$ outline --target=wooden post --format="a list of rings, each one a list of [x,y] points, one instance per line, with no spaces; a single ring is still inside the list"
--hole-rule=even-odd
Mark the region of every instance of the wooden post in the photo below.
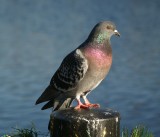
[[[55,111],[51,114],[50,123],[50,136],[53,137],[120,137],[120,114],[117,112],[110,109],[85,109],[76,110],[72,108],[70,108],[68,109]]]

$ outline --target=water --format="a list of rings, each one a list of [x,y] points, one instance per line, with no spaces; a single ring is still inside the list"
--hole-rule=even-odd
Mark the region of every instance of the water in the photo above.
[[[113,64],[109,74],[97,89],[89,95],[90,102],[100,103],[102,107],[109,107],[119,111],[121,115],[121,127],[126,126],[132,128],[139,124],[143,124],[149,128],[157,137],[160,133],[160,108],[160,65],[159,61],[160,57],[160,19],[159,15],[160,11],[160,2],[155,0],[151,1],[147,0],[129,0],[131,1],[123,0],[119,1],[105,0],[98,1],[94,0],[87,0],[75,1],[71,0],[65,1],[51,0],[45,1],[41,0],[37,1],[18,0],[12,1],[1,0],[0,3],[0,86],[0,135],[11,132],[13,127],[29,127],[33,120],[38,130],[45,133],[47,132],[47,126],[51,110],[41,111],[42,105],[34,106],[36,100],[49,83],[50,79],[60,64],[65,55],[75,48],[85,40],[93,26],[98,22],[102,20],[111,20],[115,22],[119,31],[122,34],[120,38],[112,37],[113,59]]]

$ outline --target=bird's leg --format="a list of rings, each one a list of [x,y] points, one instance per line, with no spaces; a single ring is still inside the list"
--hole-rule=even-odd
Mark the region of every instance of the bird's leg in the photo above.
[[[78,103],[78,105],[74,108],[77,109],[81,109],[79,108],[87,109],[90,107],[81,103],[83,102],[80,101],[80,97],[76,97],[76,99]]]
[[[86,96],[81,96],[83,97],[85,106],[98,108],[99,107],[101,106],[98,104],[91,104],[87,98]]]

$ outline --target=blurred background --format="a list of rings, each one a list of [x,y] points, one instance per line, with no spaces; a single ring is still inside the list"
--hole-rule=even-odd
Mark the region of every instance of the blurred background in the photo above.
[[[160,1],[158,0],[110,0],[49,0],[1,0],[0,3],[0,135],[11,132],[13,127],[29,127],[33,121],[38,130],[44,133],[48,132],[47,128],[50,115],[51,109],[44,111],[39,110],[43,104],[36,106],[34,105],[36,100],[48,85],[52,76],[60,64],[63,58],[72,50],[81,44],[88,36],[91,30],[95,24],[103,20],[110,20],[115,22],[118,30],[121,34],[120,38],[116,37],[112,37],[111,41],[113,50],[113,63],[110,72],[105,80],[89,96],[90,101],[94,103],[99,103],[104,108],[111,108],[120,112],[121,116],[121,127],[127,127],[130,129],[137,125],[142,124],[149,128],[157,137],[160,133],[160,58]]]

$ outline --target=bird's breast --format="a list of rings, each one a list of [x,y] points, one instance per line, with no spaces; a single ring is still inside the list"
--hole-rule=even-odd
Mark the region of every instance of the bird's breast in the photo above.
[[[92,68],[94,68],[98,70],[105,69],[103,70],[110,68],[110,67],[112,63],[112,53],[107,53],[107,52],[100,49],[88,49],[87,51],[86,49],[85,55],[88,61],[89,66]]]

